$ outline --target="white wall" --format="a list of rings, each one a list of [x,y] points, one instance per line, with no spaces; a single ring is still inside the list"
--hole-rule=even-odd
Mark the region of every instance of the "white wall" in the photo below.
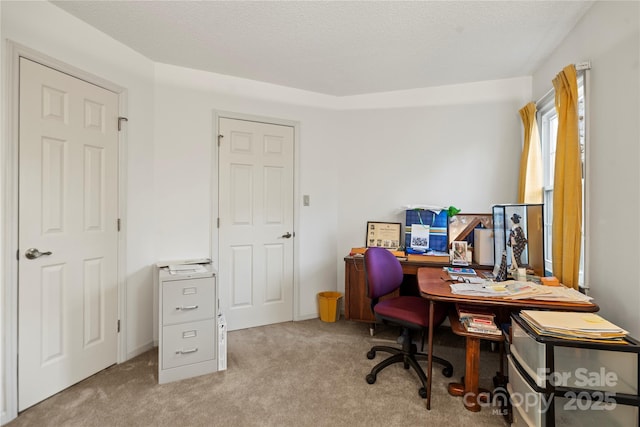
[[[144,348],[151,338],[147,318],[151,317],[150,305],[146,302],[151,298],[151,270],[149,266],[154,260],[152,225],[148,218],[153,206],[153,159],[153,62],[47,2],[2,2],[3,15],[2,38],[11,40],[126,88],[128,92],[127,155],[126,173],[127,179],[127,212],[123,222],[127,232],[127,248],[126,283],[128,307],[127,354],[132,355]]]
[[[0,424],[7,418],[8,403],[6,389],[7,381],[6,377],[7,369],[7,354],[4,349],[10,347],[10,335],[5,333],[4,327],[8,324],[9,317],[4,309],[5,298],[5,284],[2,278],[4,274],[4,262],[5,258],[4,249],[4,245],[0,245],[0,345]],[[5,212],[3,207],[0,211],[0,243],[6,240],[4,227],[5,221]],[[0,206],[4,207],[2,196],[4,195],[3,190],[5,187],[5,176],[4,171],[0,175]],[[0,115],[0,137],[4,134],[5,112],[3,108]],[[5,144],[0,143],[0,165],[7,155],[5,149]],[[5,99],[5,89],[4,80],[0,78],[0,100]],[[4,44],[0,37],[0,61],[4,56]],[[2,34],[2,8],[0,5],[0,34]]]
[[[212,175],[217,174],[213,160],[215,138],[213,138],[214,111],[226,111],[299,122],[300,140],[296,142],[299,181],[295,209],[299,211],[295,242],[299,256],[299,307],[295,319],[317,317],[316,294],[322,290],[335,289],[335,270],[336,191],[337,175],[334,157],[338,148],[336,141],[341,132],[335,123],[338,116],[335,112],[322,108],[297,105],[290,102],[303,102],[307,94],[301,91],[291,98],[292,90],[254,82],[246,82],[252,89],[250,98],[235,87],[243,83],[242,79],[221,78],[217,75],[163,64],[156,64],[155,142],[155,230],[157,246],[156,256],[160,259],[209,256],[211,220],[217,212],[217,189],[212,183]],[[302,207],[301,194],[311,195],[310,207]],[[214,238],[218,231],[213,228]]]
[[[153,210],[153,62],[80,21],[48,2],[19,2],[1,1],[0,6],[2,22],[0,29],[3,43],[8,39],[126,88],[128,92],[127,157],[126,171],[127,181],[127,212],[123,219],[127,232],[126,290],[128,327],[125,354],[129,357],[149,347],[151,340],[151,302],[152,294],[150,265],[154,260],[154,247],[153,224],[149,219]],[[7,61],[3,55],[2,63],[3,87],[7,82]],[[3,292],[12,284],[7,282],[4,268],[0,273]],[[7,338],[6,333],[16,325],[7,325],[3,319],[3,339]],[[9,374],[3,370],[3,394],[7,390],[5,380]],[[6,120],[6,103],[3,97],[2,112],[3,120]],[[0,162],[4,167],[6,159],[2,157]],[[2,186],[2,199],[7,194]],[[3,133],[3,145],[7,143]],[[3,412],[3,420],[8,415]]]
[[[587,214],[589,218],[587,258],[588,283],[603,316],[631,332],[638,339],[640,334],[640,283],[632,272],[640,263],[640,229],[636,214],[640,209],[640,175],[638,167],[640,156],[640,72],[639,68],[640,36],[640,2],[596,2],[553,54],[544,63],[533,76],[533,91],[535,100],[552,88],[551,79],[568,64],[591,60],[592,65],[590,86],[587,101],[590,112],[589,121],[588,175],[589,179]]]
[[[530,97],[530,78],[452,86],[424,91],[408,92],[318,100],[314,94],[162,64],[156,64],[155,140],[156,254],[159,259],[209,256],[210,217],[215,216],[217,193],[211,174],[215,174],[212,128],[213,112],[218,110],[297,121],[300,125],[299,158],[299,188],[295,207],[300,211],[297,227],[299,307],[293,318],[300,319],[317,316],[316,293],[323,290],[344,290],[344,257],[352,247],[364,245],[364,230],[367,220],[403,220],[402,205],[412,203],[452,204],[468,212],[490,212],[491,204],[516,202],[518,169],[522,134],[518,111]],[[304,193],[311,196],[311,206],[302,208],[301,197]],[[404,108],[371,108],[385,103]],[[304,106],[318,103],[323,107]]]
[[[498,203],[515,203],[517,199],[517,181],[522,140],[522,127],[518,112],[530,96],[530,79],[521,79],[515,89],[510,81],[501,85],[469,85],[466,99],[454,96],[455,87],[451,87],[451,95],[445,89],[441,94],[424,99],[422,107],[352,111],[342,113],[340,119],[344,123],[339,160],[339,198],[337,248],[339,260],[338,289],[344,291],[344,264],[341,260],[351,248],[364,245],[366,221],[405,222],[404,205],[426,204],[446,207],[452,205],[468,213],[491,213],[491,205]],[[487,94],[480,103],[475,100],[483,93]]]

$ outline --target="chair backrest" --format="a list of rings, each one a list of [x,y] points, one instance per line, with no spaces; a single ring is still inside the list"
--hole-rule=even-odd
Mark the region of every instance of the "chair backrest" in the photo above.
[[[391,292],[400,287],[403,280],[403,274],[402,267],[398,259],[388,250],[384,248],[377,248],[373,247],[366,250],[364,257],[368,297],[373,300],[377,300],[378,298]]]

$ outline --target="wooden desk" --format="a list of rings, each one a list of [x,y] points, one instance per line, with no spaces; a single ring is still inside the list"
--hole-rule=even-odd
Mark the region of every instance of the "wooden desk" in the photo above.
[[[375,319],[370,307],[371,300],[367,297],[366,286],[366,279],[364,269],[364,260],[362,256],[348,256],[344,258],[345,264],[345,298],[344,303],[345,319],[370,323],[374,323]],[[420,262],[400,260],[404,275],[416,276],[419,268],[427,266],[442,267],[449,264]],[[390,296],[398,296],[397,292]]]
[[[522,309],[539,309],[596,312],[600,308],[594,303],[573,303],[550,301],[542,301],[525,299],[521,300],[510,300],[499,298],[467,296],[451,294],[450,283],[443,280],[449,276],[440,268],[419,268],[417,275],[418,285],[422,296],[430,301],[430,325],[433,321],[433,306],[436,301],[456,303],[472,304],[506,309],[514,311]],[[477,401],[479,374],[479,358],[480,354],[479,350],[466,353],[466,363],[465,381],[463,393],[463,402],[466,409],[473,411],[481,410]],[[427,409],[430,409],[432,374],[433,328],[429,328],[428,335],[427,398]],[[467,336],[467,341],[472,337]]]
[[[479,389],[479,373],[480,343],[482,339],[498,342],[504,342],[504,335],[499,335],[483,334],[468,332],[460,321],[456,310],[452,309],[449,313],[449,319],[452,331],[457,335],[464,336],[466,341],[465,350],[465,370],[464,383],[450,383],[448,386],[448,391],[450,395],[463,397],[463,403],[465,408],[473,412],[478,412],[481,408],[476,397],[482,391],[487,391]],[[471,399],[465,396],[468,391],[472,391]],[[501,360],[500,367],[500,373],[502,374],[503,369]]]

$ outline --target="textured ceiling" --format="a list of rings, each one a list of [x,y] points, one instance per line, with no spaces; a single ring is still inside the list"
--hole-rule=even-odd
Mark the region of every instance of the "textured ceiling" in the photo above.
[[[562,40],[592,4],[586,1],[256,1],[81,1],[52,1],[56,5],[156,62],[203,70],[338,96],[418,88],[531,75],[538,65]]]

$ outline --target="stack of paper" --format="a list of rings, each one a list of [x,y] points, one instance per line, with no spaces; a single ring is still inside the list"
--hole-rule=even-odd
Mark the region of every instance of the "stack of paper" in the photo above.
[[[568,339],[582,339],[621,343],[625,343],[624,338],[628,332],[594,313],[548,311],[522,310],[520,313],[521,318],[527,322],[538,334],[542,335]]]
[[[173,275],[178,274],[186,274],[203,273],[208,270],[202,265],[198,264],[168,264],[169,273]]]
[[[474,279],[467,277],[463,279],[459,278],[454,280],[460,279],[463,283],[455,283],[451,284],[451,293],[472,296],[499,297],[513,299],[521,299],[537,297],[546,291],[544,288],[533,283],[509,281],[505,282],[493,282],[478,278]]]
[[[506,299],[529,299],[551,301],[582,303],[588,303],[592,298],[573,289],[562,286],[555,287],[540,285],[530,282],[516,281],[512,280],[501,282],[493,282],[488,280],[482,279],[477,276],[461,276],[450,274],[451,279],[462,283],[455,283],[451,284],[451,293],[456,294],[473,296],[496,297],[500,297]]]
[[[573,288],[569,288],[563,285],[557,286],[550,286],[538,285],[539,288],[543,288],[545,292],[533,298],[539,300],[554,301],[569,302],[586,303],[592,300],[593,298],[581,293]]]

